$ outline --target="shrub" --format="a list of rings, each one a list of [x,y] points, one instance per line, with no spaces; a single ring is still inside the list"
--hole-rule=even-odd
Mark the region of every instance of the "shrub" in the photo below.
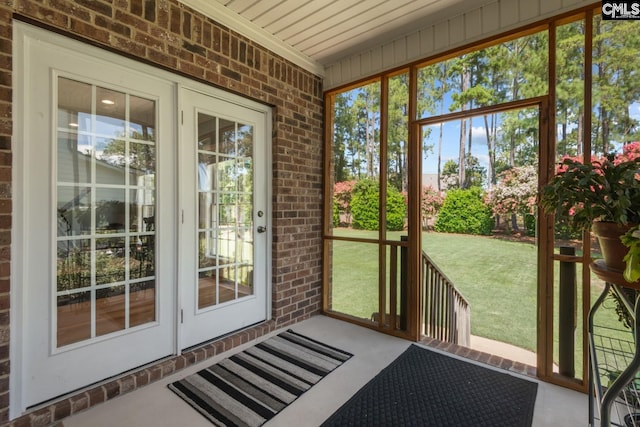
[[[498,175],[498,181],[493,190],[487,197],[487,204],[491,206],[494,214],[499,215],[508,216],[512,214],[522,215],[534,214],[536,209],[537,184],[538,180],[536,167],[532,165],[514,167],[503,172]]]
[[[379,188],[377,182],[370,180],[361,180],[354,186],[351,202],[352,224],[354,228],[368,230],[379,230]],[[396,231],[403,230],[406,213],[406,203],[403,195],[392,187],[387,187],[387,202],[386,206],[387,224],[387,230]]]
[[[421,212],[424,217],[432,217],[436,215],[441,208],[444,200],[442,193],[435,189],[431,185],[422,187],[421,202]]]
[[[334,200],[332,206],[333,210],[332,214],[332,218],[333,226],[335,227],[339,227],[340,225],[340,213],[337,202],[334,197]]]
[[[406,214],[406,197],[392,187],[387,187],[386,214],[386,228],[390,231],[401,231],[404,229]]]
[[[354,185],[351,202],[352,224],[355,229],[373,230],[378,229],[379,219],[378,206],[379,208],[379,191],[377,182],[369,180],[361,180]]]
[[[567,221],[563,219],[557,219],[556,217],[554,225],[554,231],[556,239],[569,240],[582,239],[582,231],[573,229]]]
[[[527,237],[528,236],[535,237],[536,233],[536,215],[528,213],[527,213],[525,214],[524,215],[524,223]]]
[[[482,235],[490,235],[494,226],[491,209],[483,202],[483,194],[479,188],[472,188],[470,189],[453,189],[448,191],[434,228],[437,232],[443,232]]]

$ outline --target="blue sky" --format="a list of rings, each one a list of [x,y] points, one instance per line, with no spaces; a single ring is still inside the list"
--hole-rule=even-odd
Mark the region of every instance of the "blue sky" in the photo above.
[[[457,163],[459,156],[460,124],[459,120],[444,122],[442,148],[442,166],[448,160],[455,160]],[[486,168],[488,164],[487,142],[484,124],[482,118],[475,118],[472,123],[472,154],[477,157],[481,165]],[[426,174],[433,174],[437,173],[437,150],[439,135],[439,125],[433,125],[424,128],[430,128],[431,132],[430,136],[426,141],[427,144],[433,145],[433,149],[427,153],[423,153],[422,163],[423,162],[422,172]],[[468,146],[468,139],[464,144]]]

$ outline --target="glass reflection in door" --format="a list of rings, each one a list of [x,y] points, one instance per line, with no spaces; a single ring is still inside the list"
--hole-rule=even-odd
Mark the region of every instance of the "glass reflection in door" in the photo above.
[[[57,255],[55,288],[56,306],[56,346],[61,347],[139,326],[156,320],[155,231],[156,188],[155,183],[156,161],[156,101],[64,77],[57,79],[57,100],[56,177]]]
[[[198,112],[198,145],[197,149],[198,193],[198,308],[203,309],[239,299],[253,294],[253,171],[253,150],[254,134],[252,126]]]

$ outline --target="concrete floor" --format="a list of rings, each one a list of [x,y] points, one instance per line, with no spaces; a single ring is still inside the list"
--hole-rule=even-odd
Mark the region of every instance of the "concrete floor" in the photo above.
[[[268,422],[264,427],[297,427],[318,426],[348,399],[409,346],[410,342],[324,316],[317,316],[295,325],[290,329],[355,354],[350,360],[326,377]],[[102,427],[123,426],[132,427],[163,426],[211,427],[211,423],[179,398],[166,387],[168,383],[184,377],[229,356],[225,353],[222,357],[213,358],[184,370],[172,376],[63,420],[64,427]],[[534,427],[546,426],[581,427],[588,425],[588,400],[586,395],[540,381],[538,390],[533,422]],[[251,344],[232,350],[237,353]]]

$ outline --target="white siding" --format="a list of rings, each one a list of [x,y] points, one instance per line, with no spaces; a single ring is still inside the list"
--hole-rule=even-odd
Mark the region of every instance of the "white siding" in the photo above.
[[[525,21],[532,20],[540,15],[540,6],[539,2],[535,1],[527,0],[520,0],[519,3],[520,11],[519,9],[520,15],[520,20]]]
[[[478,38],[482,34],[483,28],[482,9],[476,9],[471,11],[465,15],[465,37],[469,39],[474,39]]]
[[[428,27],[420,32],[420,44],[421,48],[420,57],[424,52],[435,51],[435,46],[434,27]]]
[[[396,64],[396,59],[394,54],[396,49],[398,49],[399,45],[400,45],[402,40],[399,40],[394,42],[388,43],[382,47],[383,67],[387,68],[392,67],[395,62]]]
[[[415,59],[420,57],[420,51],[421,53],[420,46],[421,38],[420,33],[413,33],[407,37],[407,58],[411,59]]]
[[[452,45],[449,41],[449,21],[445,21],[434,25],[435,41],[435,47],[434,45],[436,51],[444,50],[447,47]]]
[[[483,7],[482,8],[482,33],[479,37],[486,36],[500,32],[501,27],[500,20],[500,6],[499,2],[495,2]]]
[[[494,0],[482,6],[468,11],[460,15],[453,16],[420,30],[388,42],[378,48],[347,57],[326,66],[325,71],[324,88],[329,89],[355,81],[389,69],[398,67],[420,58],[425,58],[471,42],[507,31],[536,21],[591,4],[598,5],[591,0]]]
[[[465,32],[466,27],[465,22],[465,15],[459,15],[449,20],[449,43],[452,45],[459,45],[466,39]]]
[[[553,14],[562,9],[564,7],[563,6],[560,1],[541,1],[540,4],[540,13],[543,15]]]
[[[500,26],[503,28],[511,28],[520,22],[519,15],[519,1],[500,1]]]

